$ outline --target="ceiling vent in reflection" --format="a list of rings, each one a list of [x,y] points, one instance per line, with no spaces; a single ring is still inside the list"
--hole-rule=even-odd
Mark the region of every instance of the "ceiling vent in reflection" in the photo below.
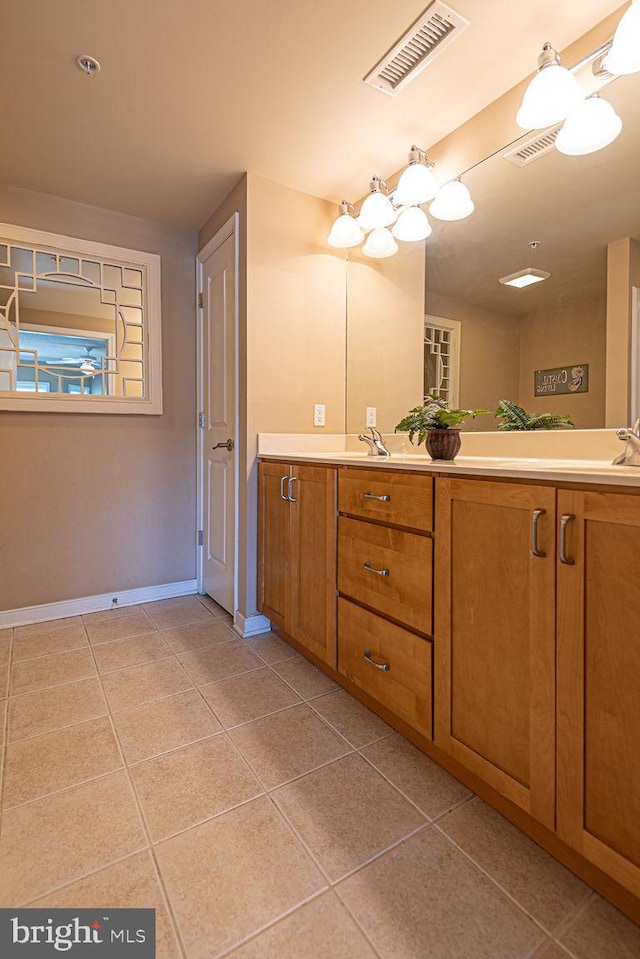
[[[559,124],[541,133],[537,133],[525,141],[518,141],[517,145],[508,149],[501,155],[507,160],[517,166],[523,167],[545,155],[554,149],[556,139],[563,124]]]
[[[469,21],[441,2],[435,0],[365,77],[364,82],[389,95],[395,96],[456,38],[469,26]]]

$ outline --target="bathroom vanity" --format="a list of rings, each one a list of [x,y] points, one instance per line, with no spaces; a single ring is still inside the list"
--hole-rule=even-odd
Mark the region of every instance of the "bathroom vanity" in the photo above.
[[[612,472],[582,465],[508,460],[443,463],[416,456],[368,457],[359,453],[305,452],[285,457],[263,454],[259,469],[259,605],[281,636],[631,916],[640,922],[640,592],[629,577],[640,558],[640,470]]]

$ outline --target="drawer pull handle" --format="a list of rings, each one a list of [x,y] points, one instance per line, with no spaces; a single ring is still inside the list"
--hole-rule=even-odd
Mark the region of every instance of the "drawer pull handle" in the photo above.
[[[546,557],[546,551],[539,549],[538,542],[538,524],[540,517],[546,514],[546,509],[535,509],[532,514],[531,527],[531,553],[533,557]]]
[[[374,500],[383,502],[387,503],[391,501],[391,496],[388,494],[378,495],[368,492],[363,493],[364,499]]]
[[[382,671],[386,671],[390,670],[390,663],[387,662],[383,663],[378,663],[373,660],[370,650],[364,652],[364,659],[376,668]]]
[[[388,568],[378,569],[374,568],[368,561],[363,564],[363,569],[367,571],[383,577],[387,577],[390,575],[390,571]]]
[[[561,517],[560,524],[560,562],[566,565],[575,565],[575,560],[567,556],[566,545],[567,525],[576,518],[574,514],[566,514]]]

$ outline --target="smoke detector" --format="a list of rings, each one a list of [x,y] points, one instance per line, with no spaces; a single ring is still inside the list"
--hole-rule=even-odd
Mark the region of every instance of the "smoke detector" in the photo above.
[[[79,69],[88,76],[94,76],[100,69],[100,63],[94,58],[88,55],[80,55],[76,57],[76,63]]]

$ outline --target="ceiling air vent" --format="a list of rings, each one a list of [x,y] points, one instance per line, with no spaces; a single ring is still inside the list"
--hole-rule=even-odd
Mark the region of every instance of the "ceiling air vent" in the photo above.
[[[435,0],[412,25],[409,29],[365,77],[364,82],[391,96],[396,96],[405,85],[416,76],[455,39],[469,26],[469,21],[438,0]]]
[[[559,124],[545,131],[541,134],[537,134],[526,141],[519,141],[517,145],[504,152],[502,155],[505,159],[517,166],[523,167],[536,160],[554,149],[557,136],[563,124]]]

